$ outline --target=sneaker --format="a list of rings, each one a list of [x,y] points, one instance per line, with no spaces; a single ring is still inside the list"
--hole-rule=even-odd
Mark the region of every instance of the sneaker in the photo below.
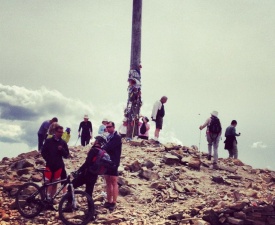
[[[116,208],[116,203],[110,203],[109,210],[112,211]]]
[[[112,203],[110,203],[106,201],[103,206],[104,208],[108,208],[109,210],[109,206],[110,207]]]
[[[209,155],[207,156],[207,160],[209,160],[210,161],[212,157],[213,156]]]

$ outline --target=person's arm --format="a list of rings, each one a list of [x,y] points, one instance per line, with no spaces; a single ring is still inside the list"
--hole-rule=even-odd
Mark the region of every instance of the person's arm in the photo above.
[[[199,127],[200,130],[204,129],[207,125],[208,126],[209,123],[210,125],[211,119],[212,118],[208,118],[205,122],[204,124]]]
[[[90,135],[91,139],[93,136],[93,132],[92,123],[90,121]]]
[[[160,102],[156,102],[153,107],[152,113],[151,118],[152,116],[152,120],[156,120],[157,113],[159,109],[159,104],[162,104]]]
[[[240,132],[239,134],[236,133],[236,129],[237,128],[233,127],[232,132],[234,136],[240,136]]]
[[[78,134],[79,138],[81,136],[80,131],[82,127],[82,121],[79,125]]]

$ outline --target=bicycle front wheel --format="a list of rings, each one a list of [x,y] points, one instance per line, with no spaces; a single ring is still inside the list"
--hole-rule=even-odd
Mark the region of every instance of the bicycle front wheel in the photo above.
[[[80,190],[76,190],[75,189],[74,194],[75,196],[73,201],[72,197],[72,193],[68,193],[64,196],[62,198],[59,204],[59,216],[63,223],[67,225],[85,225],[90,222],[94,215],[94,203],[91,197],[85,192]]]
[[[43,196],[40,190],[38,185],[34,183],[26,183],[20,187],[17,192],[16,197],[16,202],[17,208],[19,212],[23,217],[28,218],[32,218],[38,215],[43,209],[43,203],[42,205]]]

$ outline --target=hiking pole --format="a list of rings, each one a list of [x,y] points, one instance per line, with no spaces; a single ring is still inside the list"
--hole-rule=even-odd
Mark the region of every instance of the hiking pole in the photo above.
[[[75,147],[80,137],[79,135],[78,138],[74,146]]]

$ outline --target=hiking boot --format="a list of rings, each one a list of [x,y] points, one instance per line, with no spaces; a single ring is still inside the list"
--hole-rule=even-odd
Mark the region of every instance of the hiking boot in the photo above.
[[[218,165],[216,164],[218,163],[213,163],[213,169],[219,169]]]
[[[207,160],[211,161],[212,156],[210,155],[208,155],[207,158]]]
[[[109,210],[112,211],[116,208],[116,203],[110,203]]]
[[[112,203],[106,202],[105,202],[103,206],[104,208],[108,208],[109,210],[109,206],[110,207]]]

